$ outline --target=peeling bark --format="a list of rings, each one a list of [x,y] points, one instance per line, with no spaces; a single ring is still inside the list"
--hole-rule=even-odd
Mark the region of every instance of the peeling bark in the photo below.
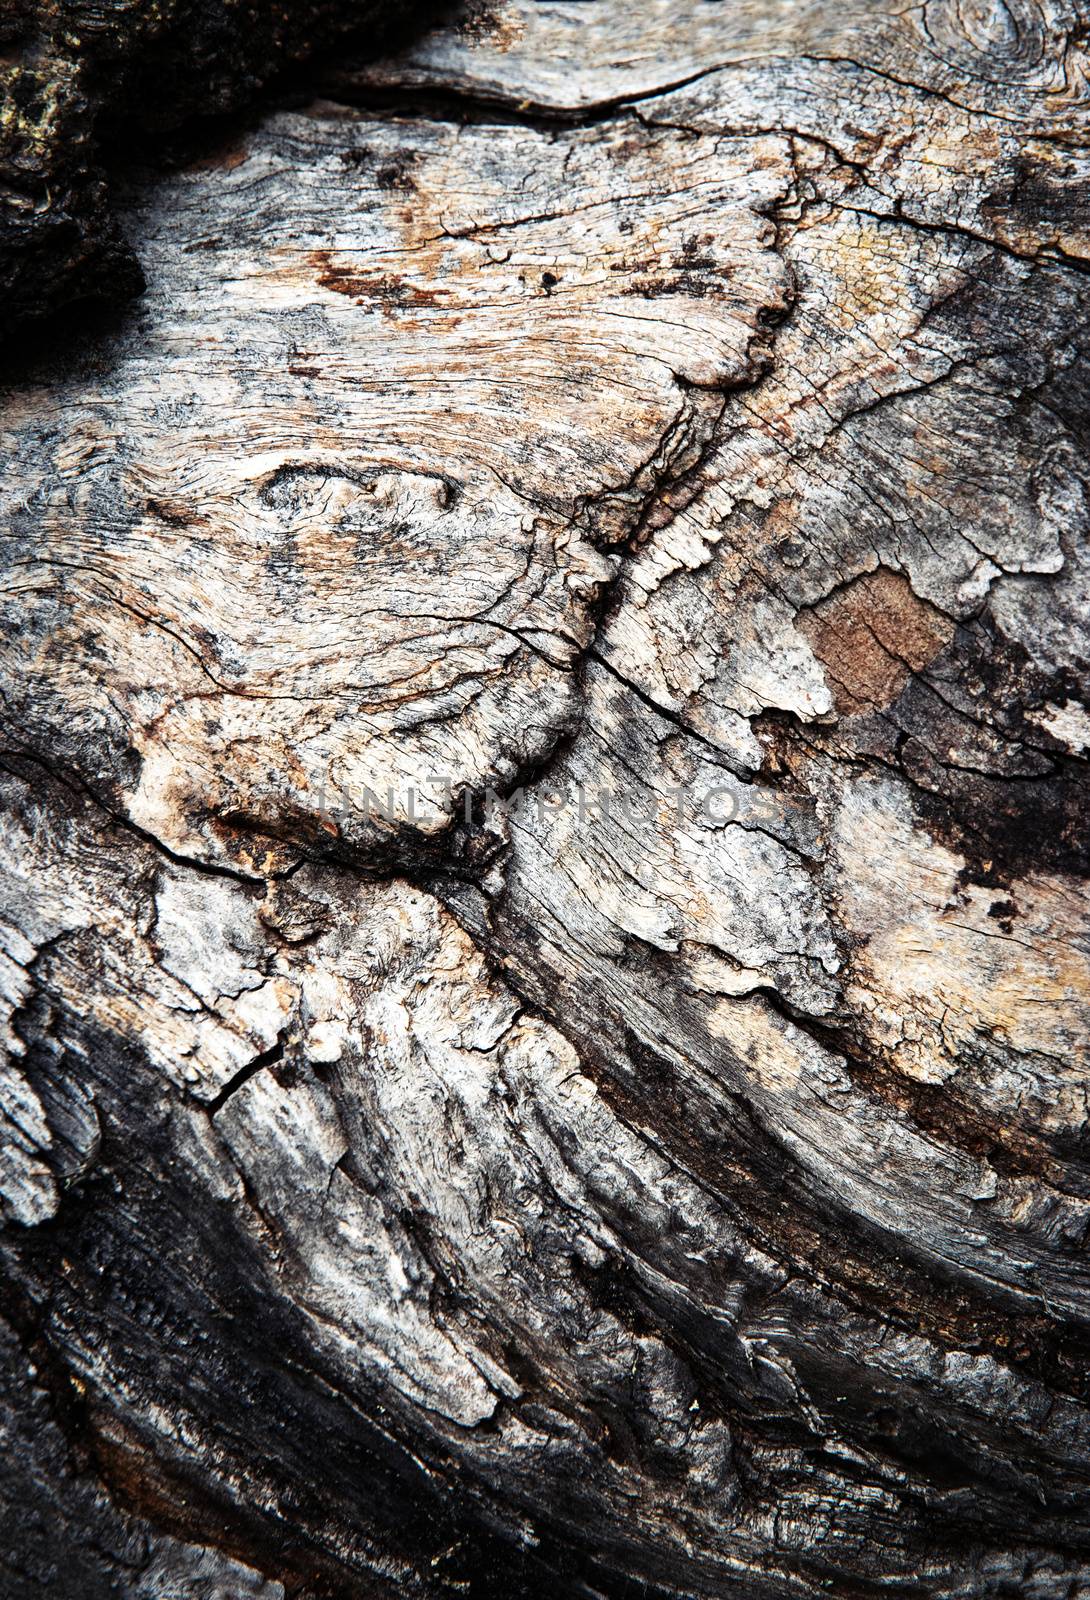
[[[269,116],[221,157],[127,186],[118,205],[149,282],[131,322],[28,362],[0,397],[5,544],[0,963],[6,1045],[0,1134],[5,1596],[506,1596],[974,1597],[1090,1595],[1087,775],[1087,16],[1066,6],[884,8],[501,3],[376,64],[327,70],[313,104]]]

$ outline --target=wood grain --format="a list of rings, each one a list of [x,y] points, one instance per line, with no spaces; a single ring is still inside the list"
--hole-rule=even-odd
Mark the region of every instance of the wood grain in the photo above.
[[[7,1596],[424,1596],[1069,1598],[1090,1592],[1087,778],[1087,17],[1065,5],[785,6],[499,0],[376,64],[324,68],[313,104],[272,113],[220,155],[129,186],[121,213],[149,282],[129,320],[26,361],[4,389],[3,872],[4,1121],[0,1122]]]

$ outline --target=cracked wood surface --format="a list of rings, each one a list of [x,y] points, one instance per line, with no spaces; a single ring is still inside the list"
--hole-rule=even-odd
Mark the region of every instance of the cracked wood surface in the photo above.
[[[298,0],[287,6],[264,0],[7,0],[0,10],[0,333],[8,346],[14,335],[31,341],[59,311],[129,301],[145,287],[141,266],[113,210],[113,178],[131,160],[134,149],[168,151],[174,138],[188,139],[195,122],[250,108],[262,86],[336,42],[366,37],[373,53],[405,36],[406,24],[436,15],[411,0]]]
[[[326,68],[320,94],[167,178],[132,185],[123,218],[150,285],[131,318],[25,364],[5,387],[1,984],[6,1038],[0,1131],[5,1595],[33,1597],[383,1596],[970,1597],[1090,1595],[1087,781],[1087,14],[1072,6],[589,4],[502,0],[376,65]],[[361,800],[412,786],[418,803],[387,818]]]

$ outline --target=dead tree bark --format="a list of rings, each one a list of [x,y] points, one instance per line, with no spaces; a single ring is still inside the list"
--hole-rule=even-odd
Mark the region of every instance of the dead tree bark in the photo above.
[[[1088,312],[1087,12],[1052,1],[918,6],[505,1],[374,67],[330,73],[310,108],[273,115],[228,151],[127,193],[123,219],[149,283],[127,325],[42,354],[4,390],[3,940],[3,1592],[6,1597],[446,1596],[1067,1597],[1090,1594],[1090,1143],[1087,1136]]]

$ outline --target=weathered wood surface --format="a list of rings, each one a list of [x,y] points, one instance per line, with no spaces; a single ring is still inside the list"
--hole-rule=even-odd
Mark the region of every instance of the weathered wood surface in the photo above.
[[[63,309],[92,302],[116,305],[142,292],[142,266],[113,207],[112,178],[140,151],[183,130],[192,139],[195,119],[209,119],[250,106],[263,86],[333,42],[368,37],[373,46],[400,36],[404,24],[439,11],[424,0],[257,0],[24,0],[5,0],[0,9],[0,335],[40,339],[43,321]]]
[[[213,158],[131,191],[122,221],[147,270],[148,293],[127,324],[18,372],[4,394],[4,1115],[5,1596],[768,1596],[1071,1597],[1090,1593],[1087,1009],[1087,14],[1061,5],[785,7],[506,1],[386,62],[329,73],[310,109],[276,114]],[[365,799],[400,795],[392,820]]]

